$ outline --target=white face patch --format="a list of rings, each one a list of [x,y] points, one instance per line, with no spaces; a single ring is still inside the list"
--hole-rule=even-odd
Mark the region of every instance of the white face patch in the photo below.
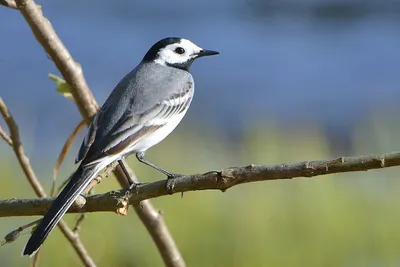
[[[190,41],[185,39],[181,39],[179,43],[177,43],[171,44],[162,49],[158,52],[158,58],[154,62],[162,65],[166,65],[166,63],[171,64],[179,64],[187,62],[192,59],[196,57],[196,54],[203,50],[203,49],[199,47]],[[182,48],[184,51],[184,53],[180,54],[176,52],[177,47],[178,48]]]

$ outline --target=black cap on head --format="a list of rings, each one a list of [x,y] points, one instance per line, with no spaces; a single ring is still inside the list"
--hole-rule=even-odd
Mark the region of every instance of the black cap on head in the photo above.
[[[165,38],[159,41],[152,46],[145,55],[143,59],[143,61],[151,61],[156,59],[157,58],[157,54],[160,50],[168,45],[180,42],[181,40],[181,38],[175,37],[167,37],[169,38]]]

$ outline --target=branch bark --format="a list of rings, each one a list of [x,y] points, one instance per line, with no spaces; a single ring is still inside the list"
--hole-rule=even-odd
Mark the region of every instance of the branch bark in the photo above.
[[[66,81],[70,86],[73,97],[82,116],[89,125],[90,118],[96,113],[98,106],[93,96],[86,83],[81,66],[72,57],[55,32],[51,24],[43,15],[40,7],[37,6],[33,0],[15,0],[17,7],[30,26],[33,33],[36,38],[56,65],[59,70]],[[132,204],[139,217],[146,227],[154,241],[167,267],[182,267],[186,266],[184,261],[166,225],[149,201],[145,201],[141,206],[137,203]],[[121,186],[126,187],[128,179],[124,174],[119,165],[114,172]],[[124,163],[125,169],[129,170],[128,164]],[[11,0],[0,0],[2,2],[6,1],[11,3]]]
[[[156,210],[150,201],[145,199],[138,201],[124,201],[127,197],[124,195],[123,197],[118,199],[120,205],[124,205],[117,210],[117,214],[121,210],[126,210],[125,203],[131,203],[139,217],[142,221],[155,242],[160,253],[165,262],[166,266],[178,266],[182,267],[186,266],[184,261],[166,225],[162,214]],[[125,176],[122,167],[118,165],[116,171],[117,175],[116,177],[122,188],[127,188],[129,185],[126,179],[120,179]],[[127,169],[130,174],[132,180],[136,183],[138,183],[138,179],[130,169]],[[123,163],[127,166],[124,158]],[[122,192],[126,192],[125,190],[121,190]]]
[[[314,161],[305,161],[291,164],[263,165],[259,166],[251,165],[240,167],[235,167],[224,169],[220,171],[213,171],[202,174],[200,174],[179,177],[173,180],[173,193],[213,189],[224,191],[236,185],[253,182],[275,180],[298,178],[303,177],[311,178],[311,177],[337,173],[364,171],[385,168],[396,166],[400,166],[400,152],[393,152],[380,155],[371,155],[352,157],[342,157],[337,159]],[[87,198],[86,203],[83,207],[72,206],[68,213],[97,212],[115,212],[120,209],[126,207],[128,203],[137,202],[152,198],[168,195],[166,179],[155,182],[140,184],[131,192],[126,190],[112,191],[107,193],[94,195]],[[42,199],[13,199],[0,201],[0,217],[43,215],[46,212],[54,198],[44,198]]]
[[[81,114],[86,120],[90,120],[90,116],[96,113],[97,104],[94,99],[92,94],[87,85],[86,81],[83,76],[83,71],[79,63],[75,62],[70,54],[57,35],[48,19],[43,16],[42,11],[35,3],[33,0],[15,0],[16,3],[19,10],[29,25],[33,33],[37,40],[42,46],[53,61],[71,88],[71,92],[73,95]]]
[[[5,120],[10,132],[10,137],[12,146],[14,150],[16,156],[25,175],[35,192],[38,197],[45,198],[46,194],[44,189],[39,181],[36,176],[33,169],[30,164],[29,158],[25,154],[20,138],[18,127],[16,123],[11,115],[1,97],[0,100],[0,112]],[[58,225],[64,235],[72,245],[75,250],[86,267],[95,267],[96,265],[87,252],[85,248],[77,235],[72,232],[64,221],[60,221]]]
[[[0,0],[0,5],[1,5],[14,9],[18,9],[17,5],[14,0]]]

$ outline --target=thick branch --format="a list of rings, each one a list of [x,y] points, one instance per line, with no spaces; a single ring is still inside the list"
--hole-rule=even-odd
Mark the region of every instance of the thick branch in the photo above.
[[[311,177],[336,173],[363,171],[391,167],[396,166],[400,166],[400,152],[386,153],[388,154],[351,157],[344,157],[331,160],[307,161],[289,164],[283,164],[264,166],[249,165],[249,166],[227,168],[220,171],[212,171],[207,173],[187,176],[184,176],[174,179],[173,188],[173,193],[201,190],[215,189],[224,191],[231,187],[241,184],[253,182],[296,178],[301,177]],[[113,191],[103,194],[99,194],[88,197],[86,203],[82,208],[74,206],[67,212],[71,213],[94,212],[114,212],[118,209],[124,208],[127,204],[127,200],[131,203],[142,201],[150,198],[154,198],[170,194],[166,188],[166,180],[162,180],[156,182],[140,184],[131,193],[125,190]],[[13,199],[0,201],[0,217],[41,215],[45,213],[54,199],[52,198],[44,199]]]

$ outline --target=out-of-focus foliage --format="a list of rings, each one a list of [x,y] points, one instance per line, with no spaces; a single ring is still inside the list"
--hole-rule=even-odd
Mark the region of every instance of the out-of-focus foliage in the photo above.
[[[221,57],[193,66],[197,89],[195,101],[183,123],[167,140],[148,152],[149,159],[174,172],[193,173],[246,164],[270,164],[329,158],[345,155],[382,153],[400,149],[400,135],[398,99],[399,36],[398,31],[399,1],[290,0],[272,1],[261,0],[181,1],[115,1],[111,6],[109,1],[43,1],[39,2],[71,54],[82,64],[88,83],[101,104],[121,77],[134,66],[153,42],[168,35],[188,37],[206,48],[221,50]],[[153,199],[154,205],[165,213],[165,219],[189,267],[216,266],[329,267],[400,266],[400,232],[399,167],[382,170],[242,185],[224,192],[208,191],[186,193],[182,199],[179,194]],[[26,23],[18,12],[0,8],[0,15],[7,27],[0,27],[2,62],[0,91],[19,124],[24,146],[39,177],[49,193],[54,163],[64,141],[79,121],[77,109],[51,90],[55,84],[43,76],[50,71],[56,71],[54,64],[45,57]],[[84,222],[80,236],[98,266],[162,266],[162,261],[154,244],[134,212],[130,209],[129,216],[121,217],[111,213],[91,213]],[[0,140],[1,198],[26,198],[35,197],[16,161],[11,149]],[[69,244],[56,228],[44,245],[39,266],[81,266],[80,262]],[[29,266],[30,258],[19,256],[29,236],[25,232],[13,243],[0,247],[0,266]],[[152,181],[166,178],[130,157],[128,161],[142,180]],[[19,226],[37,218],[0,218],[0,232],[4,235]],[[81,140],[77,138],[58,177],[59,185],[74,169],[72,163]],[[95,188],[98,193],[120,188],[111,176]],[[58,91],[68,96],[69,91],[62,79],[54,77],[59,86]],[[68,215],[64,217],[72,227],[78,216]]]
[[[71,91],[69,86],[66,82],[65,80],[58,76],[50,73],[48,76],[49,78],[55,82],[57,86],[56,89],[60,94],[69,99],[73,100],[73,95],[72,97]]]
[[[189,266],[274,266],[291,267],[306,266],[310,267],[331,266],[396,266],[400,264],[400,232],[399,168],[299,179],[249,184],[235,187],[224,193],[217,191],[187,192],[182,199],[179,194],[153,200],[156,207],[164,212],[166,221]],[[328,158],[339,155],[332,155],[325,134],[313,123],[282,127],[277,122],[251,123],[242,138],[233,143],[226,142],[226,138],[211,128],[182,127],[158,146],[149,151],[148,158],[174,172],[193,173],[248,163],[269,164]],[[99,266],[163,266],[154,244],[132,209],[125,218],[111,213],[90,214],[83,224],[83,228],[80,234],[90,253]],[[397,151],[400,143],[400,127],[394,114],[382,112],[373,114],[353,126],[351,155]],[[26,198],[34,195],[17,164],[10,149],[1,143],[1,153],[2,185],[0,189],[1,198]],[[79,261],[71,247],[56,229],[43,246],[40,262],[40,266],[79,266]],[[29,258],[21,258],[20,253],[29,235],[21,235],[17,241],[0,248],[0,266],[28,266]],[[164,177],[145,166],[139,164],[132,156],[128,161],[142,180],[156,180]],[[0,218],[0,231],[5,234],[20,225],[31,221],[33,218]],[[36,168],[46,188],[50,188],[52,166],[55,156]],[[98,193],[119,187],[112,177],[105,180],[95,189]],[[68,164],[63,167],[59,177],[67,177],[74,167]],[[66,215],[66,220],[72,225],[78,215]]]

